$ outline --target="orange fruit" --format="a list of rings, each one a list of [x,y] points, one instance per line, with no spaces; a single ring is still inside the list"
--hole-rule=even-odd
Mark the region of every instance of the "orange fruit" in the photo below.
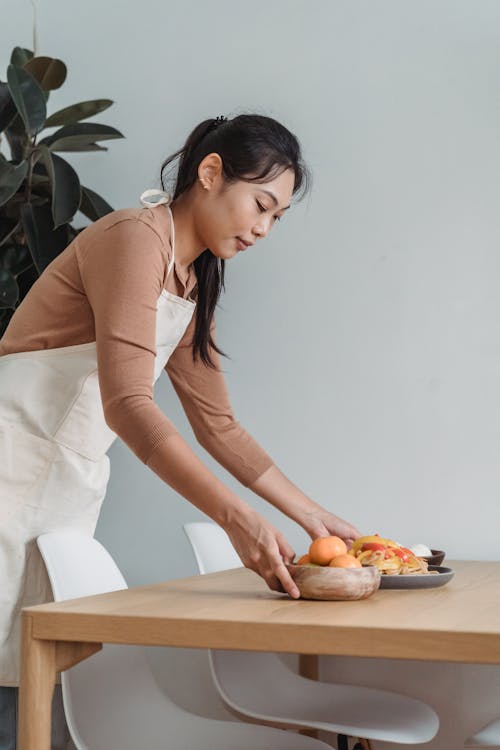
[[[347,547],[344,541],[337,536],[330,536],[316,539],[310,544],[309,553],[311,562],[323,565],[328,565],[333,558],[347,553]]]
[[[349,554],[343,554],[333,558],[329,564],[330,567],[349,568],[361,568],[362,566],[360,561],[356,558]]]
[[[303,554],[294,564],[298,565],[302,565],[307,564],[311,562],[309,554]]]

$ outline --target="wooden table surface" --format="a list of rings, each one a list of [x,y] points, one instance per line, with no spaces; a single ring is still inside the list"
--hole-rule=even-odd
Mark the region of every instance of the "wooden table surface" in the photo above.
[[[500,562],[447,562],[455,571],[455,578],[444,587],[418,590],[380,590],[366,600],[351,602],[296,601],[270,591],[258,576],[243,568],[29,608],[23,610],[23,636],[19,734],[20,750],[50,750],[50,704],[56,671],[65,669],[99,650],[101,643],[113,643],[236,649],[314,654],[344,655],[500,664]]]

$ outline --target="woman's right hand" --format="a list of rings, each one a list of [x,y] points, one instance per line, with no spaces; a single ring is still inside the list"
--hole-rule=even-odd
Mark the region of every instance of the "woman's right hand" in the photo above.
[[[233,520],[224,528],[244,566],[254,571],[264,579],[271,590],[288,593],[292,598],[299,598],[300,593],[287,568],[285,563],[291,563],[295,555],[294,551],[281,533],[255,511],[250,509],[243,515]]]

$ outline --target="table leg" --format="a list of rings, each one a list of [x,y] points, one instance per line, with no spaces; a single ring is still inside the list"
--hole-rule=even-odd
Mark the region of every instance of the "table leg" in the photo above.
[[[317,655],[305,654],[299,654],[299,674],[304,677],[314,680],[319,680],[319,658]]]
[[[55,642],[33,638],[32,633],[32,620],[30,616],[22,613],[21,665],[19,699],[18,736],[18,750],[50,750],[51,738],[51,708],[56,675]]]

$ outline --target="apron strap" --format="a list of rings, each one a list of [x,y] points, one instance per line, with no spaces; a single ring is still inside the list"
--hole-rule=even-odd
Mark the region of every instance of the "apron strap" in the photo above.
[[[171,235],[172,255],[167,270],[167,279],[175,261],[175,232],[172,212],[169,205],[172,200],[172,195],[169,193],[159,189],[152,188],[146,190],[140,195],[140,200],[144,207],[153,207],[162,204],[166,204],[169,212],[171,225]],[[146,199],[155,195],[160,197],[153,202]]]

